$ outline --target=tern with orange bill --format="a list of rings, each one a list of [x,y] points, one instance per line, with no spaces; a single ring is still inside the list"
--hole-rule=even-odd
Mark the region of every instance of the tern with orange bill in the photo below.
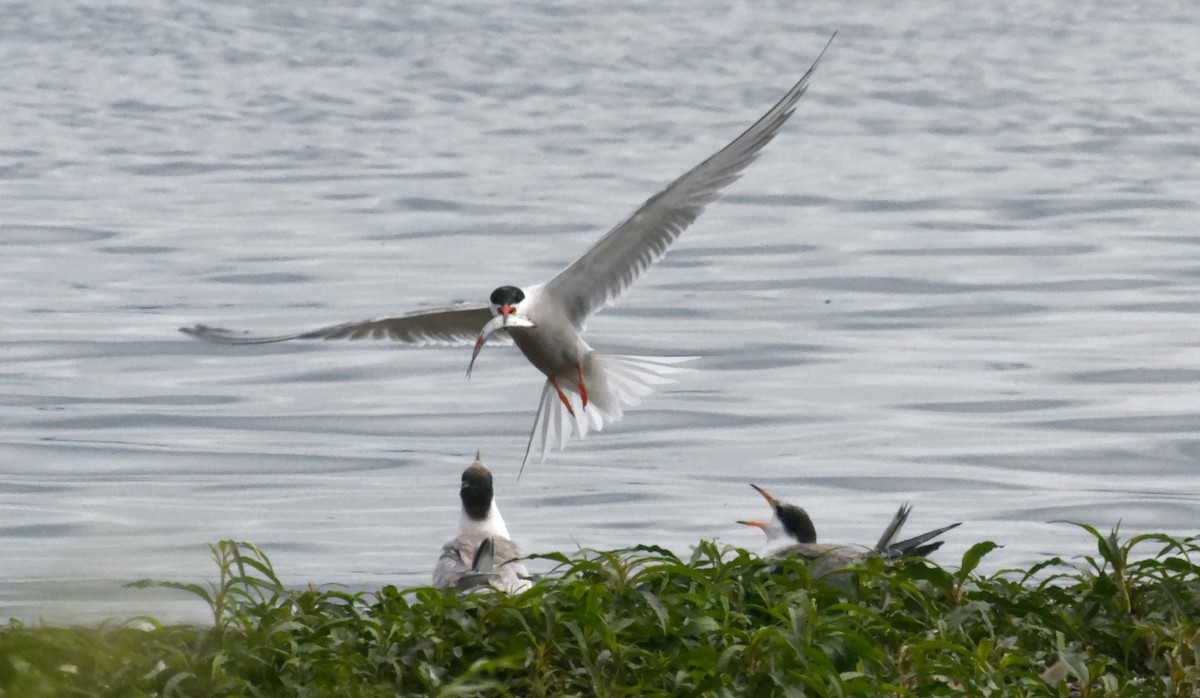
[[[662,258],[673,241],[754,161],[791,116],[828,46],[829,42],[805,74],[772,108],[736,139],[656,193],[549,282],[522,287],[507,285],[494,289],[487,305],[468,305],[337,325],[294,334],[259,336],[201,325],[180,329],[187,334],[219,344],[262,344],[297,339],[332,339],[386,338],[417,345],[474,345],[467,374],[487,341],[513,342],[546,378],[522,466],[522,470],[536,441],[540,441],[542,461],[553,444],[562,449],[572,431],[581,436],[620,420],[626,408],[635,405],[656,386],[672,382],[688,357],[621,356],[596,352],[583,338],[586,322],[595,312],[619,299],[648,267]]]
[[[794,557],[808,559],[813,577],[822,577],[839,570],[859,564],[871,555],[892,559],[927,556],[941,547],[943,541],[932,540],[961,524],[956,523],[924,533],[909,539],[894,542],[912,510],[906,502],[901,506],[873,548],[853,545],[819,544],[812,519],[803,508],[775,498],[761,487],[751,484],[773,509],[771,521],[739,520],[740,524],[756,527],[763,531],[767,539],[766,544],[761,553],[762,557]]]

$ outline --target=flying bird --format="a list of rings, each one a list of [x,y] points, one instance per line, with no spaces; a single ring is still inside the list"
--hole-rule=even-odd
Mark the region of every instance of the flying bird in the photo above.
[[[823,577],[833,572],[860,564],[871,554],[892,560],[908,557],[924,557],[939,549],[944,541],[934,541],[936,537],[960,525],[956,523],[901,541],[894,541],[912,511],[907,502],[901,506],[873,548],[853,545],[818,544],[815,527],[808,513],[801,507],[775,498],[759,486],[751,484],[773,509],[773,516],[769,522],[754,520],[740,520],[736,523],[760,528],[768,538],[761,553],[762,557],[794,557],[807,559],[814,578]]]
[[[522,555],[517,545],[511,540],[505,523],[494,500],[493,479],[491,472],[485,467],[477,452],[475,461],[462,472],[460,492],[462,509],[457,537],[444,545],[433,573],[433,586],[440,588],[453,588],[462,591],[489,585],[506,593],[514,594],[528,589],[531,585],[528,571],[520,560]]]
[[[580,436],[621,420],[625,409],[637,404],[658,385],[670,383],[691,357],[624,356],[595,352],[583,336],[588,319],[601,308],[618,300],[648,267],[662,258],[673,241],[752,163],[790,117],[836,32],[801,79],[768,111],[737,138],[655,194],[553,278],[543,283],[525,286],[505,285],[492,291],[488,304],[471,304],[336,325],[293,334],[260,336],[203,325],[181,328],[184,333],[218,344],[263,344],[298,339],[390,339],[416,345],[474,345],[467,376],[486,341],[513,342],[546,378],[522,466],[522,472],[535,442],[539,442],[542,462],[553,445],[563,449],[572,430]]]

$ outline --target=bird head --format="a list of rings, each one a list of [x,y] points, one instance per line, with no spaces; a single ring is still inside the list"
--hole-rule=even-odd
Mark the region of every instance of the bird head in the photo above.
[[[502,286],[495,289],[490,296],[490,308],[494,317],[502,318],[502,326],[506,326],[509,318],[524,318],[523,312],[526,301],[526,295],[522,289],[514,286]]]
[[[463,471],[461,480],[460,495],[463,506],[463,510],[470,519],[480,521],[486,518],[491,507],[494,495],[492,475],[476,454],[476,460]]]
[[[804,509],[795,505],[778,500],[761,487],[750,484],[767,502],[772,507],[773,515],[769,523],[758,520],[739,520],[738,523],[759,528],[767,536],[767,548],[783,543],[816,543],[817,539],[815,529],[811,519]]]
[[[470,377],[474,363],[484,345],[490,336],[498,331],[514,328],[532,328],[537,326],[524,313],[528,305],[527,297],[522,289],[512,286],[503,286],[494,290],[490,297],[490,307],[493,317],[481,330],[476,340],[466,376]]]

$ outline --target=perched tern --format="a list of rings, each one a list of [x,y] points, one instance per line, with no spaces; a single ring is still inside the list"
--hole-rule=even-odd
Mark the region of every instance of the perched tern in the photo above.
[[[773,516],[769,522],[754,520],[739,520],[738,523],[759,528],[765,533],[767,540],[761,555],[765,557],[797,557],[809,560],[814,578],[819,578],[841,569],[859,564],[872,554],[888,559],[926,556],[941,547],[944,541],[933,541],[937,536],[960,525],[956,523],[901,541],[894,542],[912,509],[906,502],[901,506],[874,547],[869,549],[853,545],[819,544],[813,522],[807,512],[801,507],[776,499],[760,486],[750,484],[772,506]]]
[[[458,535],[444,546],[433,573],[433,586],[441,588],[455,588],[461,591],[488,585],[510,594],[521,592],[530,587],[529,574],[520,559],[522,555],[518,547],[509,537],[508,531],[494,499],[493,478],[477,453],[475,461],[462,472],[460,495],[462,506]]]
[[[522,470],[536,439],[540,441],[542,462],[553,441],[561,450],[573,428],[580,436],[620,420],[625,408],[635,405],[657,385],[673,382],[672,375],[684,370],[679,364],[693,357],[620,356],[595,352],[582,336],[590,315],[619,299],[646,269],[664,256],[668,248],[726,187],[736,181],[789,119],[832,39],[832,35],[810,68],[771,109],[737,138],[655,194],[555,277],[544,283],[521,287],[508,285],[494,289],[487,305],[468,305],[336,325],[293,334],[258,336],[203,325],[181,328],[182,332],[212,342],[224,344],[262,344],[297,339],[335,339],[386,338],[417,345],[461,345],[475,343],[467,374],[488,339],[514,343],[546,378],[522,466]]]

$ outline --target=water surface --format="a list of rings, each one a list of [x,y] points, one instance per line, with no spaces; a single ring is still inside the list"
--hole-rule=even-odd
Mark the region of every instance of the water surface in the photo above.
[[[356,588],[423,583],[457,520],[457,477],[478,448],[495,473],[507,523],[529,552],[652,543],[683,552],[701,537],[757,548],[759,534],[732,521],[767,513],[748,481],[808,507],[824,539],[871,542],[900,501],[914,503],[913,530],[961,521],[938,558],[951,563],[979,539],[1002,542],[989,569],[1095,550],[1064,518],[1137,532],[1195,533],[1200,506],[1200,244],[1196,231],[1200,185],[1200,53],[1192,36],[1200,16],[1192,3],[1063,7],[1041,2],[868,5],[623,2],[579,11],[556,3],[350,5],[130,2],[117,5],[9,3],[0,8],[0,133],[0,556],[0,615],[71,620],[145,613],[197,617],[203,609],[172,596],[118,590],[137,577],[191,579],[212,575],[204,544],[229,536],[262,545],[290,584],[337,582]],[[513,349],[489,347],[466,382],[467,349],[416,349],[378,342],[222,347],[193,342],[175,329],[196,322],[280,332],[487,297],[494,286],[548,279],[649,195],[746,128],[801,75],[834,29],[841,31],[793,119],[760,159],[620,303],[592,320],[588,339],[604,352],[702,355],[701,371],[654,395],[619,424],[516,476],[542,380]]]

